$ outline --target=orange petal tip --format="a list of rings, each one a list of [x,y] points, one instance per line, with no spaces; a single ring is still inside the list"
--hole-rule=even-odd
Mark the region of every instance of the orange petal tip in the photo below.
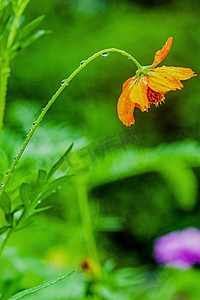
[[[165,44],[162,48],[162,49],[157,51],[154,57],[153,65],[153,69],[154,68],[166,57],[170,50],[172,45],[173,37],[169,37]]]

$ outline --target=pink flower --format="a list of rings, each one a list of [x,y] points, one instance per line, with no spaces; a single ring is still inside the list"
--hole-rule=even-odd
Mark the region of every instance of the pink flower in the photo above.
[[[189,268],[196,263],[200,263],[200,230],[193,228],[188,228],[181,231],[175,231],[165,235],[159,238],[155,241],[154,250],[154,254],[155,258],[158,262],[163,264],[167,266],[171,266],[178,269],[185,269]]]

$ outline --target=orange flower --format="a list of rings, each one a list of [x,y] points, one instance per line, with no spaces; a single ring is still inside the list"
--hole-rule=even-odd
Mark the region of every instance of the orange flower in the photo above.
[[[187,80],[196,75],[190,68],[174,67],[168,67],[164,66],[155,68],[166,56],[169,52],[171,48],[172,42],[172,37],[169,37],[166,43],[161,50],[157,51],[154,58],[153,65],[145,67],[143,67],[137,71],[135,76],[128,79],[123,85],[123,90],[118,101],[117,109],[119,118],[125,126],[130,126],[135,123],[135,120],[133,114],[135,107],[139,108],[143,112],[148,110],[151,103],[155,104],[156,106],[164,100],[164,94],[169,91],[179,89],[183,87],[181,80]]]

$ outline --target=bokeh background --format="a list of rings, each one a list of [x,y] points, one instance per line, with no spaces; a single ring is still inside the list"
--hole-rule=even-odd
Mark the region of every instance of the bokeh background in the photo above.
[[[26,150],[13,179],[20,178],[34,182],[37,171],[41,168],[48,169],[64,152],[70,144],[74,142],[71,160],[74,162],[69,171],[75,174],[79,173],[88,180],[90,208],[98,250],[102,264],[114,265],[118,268],[136,268],[136,282],[145,273],[145,282],[150,282],[159,277],[157,291],[152,297],[143,295],[144,299],[198,299],[198,286],[195,280],[199,279],[199,270],[194,269],[184,273],[162,270],[155,261],[152,253],[155,239],[168,232],[194,226],[200,228],[199,184],[200,146],[200,128],[199,117],[200,105],[198,76],[184,83],[183,91],[169,92],[166,96],[166,102],[157,108],[153,105],[147,114],[135,109],[136,124],[130,128],[124,127],[117,117],[116,105],[124,82],[135,74],[136,69],[130,60],[116,53],[112,53],[107,56],[97,58],[75,77],[64,91],[45,117]],[[152,63],[155,52],[163,46],[169,36],[173,36],[173,47],[163,63],[168,66],[190,67],[199,75],[200,47],[200,31],[199,22],[200,2],[196,0],[145,1],[85,0],[31,0],[25,12],[27,22],[44,13],[45,18],[40,27],[52,30],[51,34],[46,35],[20,53],[12,63],[8,90],[3,145],[8,154],[11,163],[31,126],[44,106],[60,85],[80,64],[84,60],[99,50],[112,47],[123,49],[134,56],[144,66]],[[17,290],[28,288],[53,278],[66,269],[70,270],[79,266],[84,258],[88,255],[82,227],[76,192],[71,180],[44,201],[53,208],[41,214],[28,227],[13,234],[6,251],[4,262],[11,260],[9,267],[4,272],[4,281],[13,293]],[[78,273],[66,283],[61,283],[42,292],[39,299],[83,299],[84,282],[82,274]],[[186,292],[181,290],[179,298],[168,297],[172,282],[176,277],[179,291],[192,277]],[[101,299],[134,299],[134,292],[127,289],[121,298],[105,296]],[[168,287],[163,284],[168,277]],[[36,294],[29,299],[38,299]],[[145,291],[146,287],[143,281],[142,285]]]

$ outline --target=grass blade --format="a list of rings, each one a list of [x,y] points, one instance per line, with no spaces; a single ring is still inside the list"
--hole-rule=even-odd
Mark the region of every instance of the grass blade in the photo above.
[[[73,272],[74,274],[74,271],[73,271],[69,273],[57,278],[56,279],[45,283],[29,289],[23,291],[16,294],[7,300],[15,300],[22,299],[22,298],[32,294],[48,287],[49,287],[54,284],[72,275]]]

